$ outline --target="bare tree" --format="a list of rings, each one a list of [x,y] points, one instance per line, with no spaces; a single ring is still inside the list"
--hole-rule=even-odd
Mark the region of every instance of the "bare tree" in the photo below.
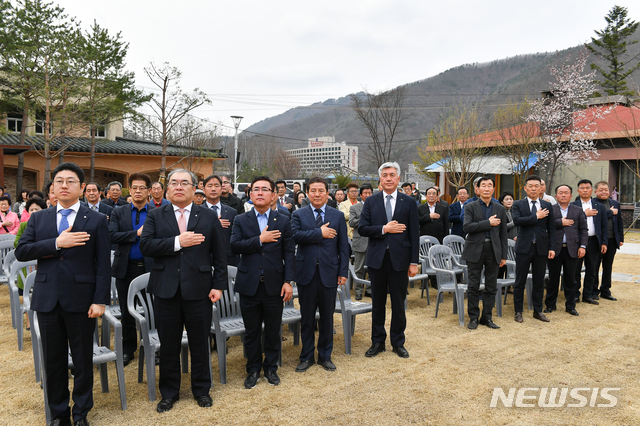
[[[151,62],[144,70],[149,79],[160,91],[160,95],[154,94],[149,103],[156,120],[149,120],[148,123],[161,135],[162,149],[160,173],[160,180],[164,181],[166,174],[166,158],[167,146],[170,141],[170,135],[179,123],[192,111],[202,105],[210,103],[205,93],[195,87],[192,93],[184,93],[179,85],[182,75],[181,71],[166,62],[160,65]],[[200,127],[196,126],[190,130],[195,134],[200,131]],[[179,143],[180,139],[173,139],[171,143]],[[182,139],[189,135],[183,134]]]
[[[403,123],[412,115],[403,108],[407,92],[406,86],[400,86],[389,91],[373,94],[366,91],[362,94],[350,94],[351,106],[359,120],[365,127],[372,140],[369,146],[370,152],[368,156],[377,164],[376,168],[391,159],[394,138],[402,129]]]
[[[283,179],[296,177],[300,175],[301,168],[300,161],[287,152],[280,146],[276,150],[274,159],[273,163],[276,173],[276,178],[281,178]]]

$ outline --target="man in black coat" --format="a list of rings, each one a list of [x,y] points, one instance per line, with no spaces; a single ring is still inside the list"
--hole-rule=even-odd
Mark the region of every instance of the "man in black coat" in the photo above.
[[[221,175],[222,185],[222,192],[220,198],[220,202],[231,207],[236,210],[237,214],[242,214],[244,211],[244,204],[234,193],[234,187],[230,175]]]
[[[595,294],[604,299],[613,301],[618,300],[611,295],[611,282],[612,266],[616,252],[621,248],[624,243],[624,235],[623,222],[621,216],[620,204],[609,197],[609,186],[607,182],[601,181],[596,184],[596,199],[605,207],[607,215],[607,253],[601,254],[598,266],[601,264],[603,269],[600,290],[597,289],[597,283]]]
[[[463,187],[460,187],[457,192],[457,201],[452,203],[449,207],[449,221],[451,224],[451,234],[460,236],[464,238],[463,223],[464,219],[462,207],[467,200],[469,195],[467,188]]]
[[[514,202],[512,209],[513,220],[518,229],[515,251],[516,255],[516,279],[514,287],[514,298],[515,322],[523,322],[522,312],[525,286],[530,267],[531,267],[533,284],[532,295],[534,318],[544,322],[550,322],[543,312],[544,278],[546,269],[547,259],[552,259],[555,255],[555,227],[554,216],[551,204],[539,198],[541,194],[541,180],[538,176],[532,175],[526,178],[524,189],[527,194],[526,198]]]
[[[585,268],[584,287],[582,301],[590,304],[597,305],[600,303],[594,298],[598,297],[597,291],[598,279],[598,264],[601,254],[607,253],[608,233],[607,212],[604,206],[594,198],[591,198],[593,192],[592,183],[589,179],[583,179],[578,182],[578,191],[580,199],[572,203],[582,208],[586,216],[588,231],[588,239],[585,256],[579,259],[575,274],[577,285],[576,299],[580,297],[581,270],[584,261]]]
[[[546,308],[544,312],[549,313],[556,310],[561,268],[564,271],[564,290],[566,301],[565,306],[566,312],[577,317],[578,313],[575,309],[576,286],[575,273],[579,259],[584,257],[588,239],[586,216],[578,206],[571,204],[572,188],[563,184],[556,188],[557,204],[553,205],[553,211],[555,219],[555,230],[556,234],[554,251],[556,255],[548,261],[549,271],[549,280],[547,284],[547,294],[545,300]]]
[[[222,226],[224,234],[225,245],[227,249],[227,263],[236,267],[239,261],[239,257],[231,251],[230,244],[233,223],[235,218],[238,213],[235,209],[227,205],[221,203],[220,199],[222,192],[222,178],[216,175],[209,175],[204,181],[204,189],[206,200],[204,205],[213,210],[218,217]]]
[[[113,208],[119,206],[123,206],[128,204],[125,198],[121,196],[122,192],[122,183],[115,181],[112,182],[107,185],[107,197],[103,202],[107,205]]]
[[[180,356],[183,328],[186,328],[191,358],[191,387],[193,395],[200,407],[212,407],[212,400],[209,394],[211,384],[209,341],[212,319],[212,304],[219,300],[224,290],[228,287],[226,253],[222,228],[216,215],[211,209],[193,204],[196,179],[192,172],[182,169],[171,171],[168,177],[167,194],[172,204],[152,209],[147,216],[140,241],[140,248],[143,256],[152,257],[153,261],[147,291],[154,296],[154,308],[159,337],[162,343],[160,353],[159,387],[162,399],[156,407],[159,413],[171,410],[179,398],[180,380]]]
[[[255,209],[237,217],[234,223],[231,238],[231,247],[234,253],[241,255],[235,285],[235,292],[240,295],[240,307],[246,331],[244,342],[247,360],[246,369],[248,375],[244,383],[246,389],[252,389],[259,379],[261,368],[269,384],[278,386],[280,382],[277,372],[281,341],[283,302],[291,301],[293,289],[290,282],[295,280],[295,271],[294,258],[295,244],[289,218],[270,209],[271,199],[276,198],[274,181],[265,176],[253,178],[250,195]],[[262,345],[264,341],[264,360],[262,356]]]
[[[86,184],[85,191],[85,197],[87,201],[86,204],[89,209],[104,214],[109,218],[113,207],[103,202],[101,202],[100,197],[101,189],[99,185],[95,182],[91,182]]]
[[[435,187],[431,187],[426,190],[427,202],[419,206],[418,209],[420,228],[420,235],[428,235],[436,237],[441,245],[444,237],[449,234],[449,221],[448,217],[449,211],[449,207],[438,201],[437,189]]]
[[[129,190],[133,200],[130,204],[114,208],[109,221],[111,241],[115,248],[114,258],[112,264],[112,276],[116,278],[116,287],[122,308],[123,350],[123,360],[125,367],[133,359],[137,346],[136,322],[125,307],[128,296],[128,292],[131,281],[137,277],[151,270],[152,259],[144,257],[140,250],[140,237],[148,212],[155,207],[147,202],[152,181],[148,174],[134,173],[129,176]]]
[[[467,235],[462,257],[467,263],[469,280],[468,295],[468,312],[470,320],[467,328],[475,329],[481,324],[493,329],[499,328],[492,320],[492,311],[495,304],[495,297],[497,289],[497,281],[498,269],[506,264],[508,248],[507,239],[507,221],[505,209],[501,204],[493,200],[494,186],[493,180],[488,177],[482,177],[478,183],[480,199],[466,205],[463,231]],[[484,267],[485,289],[482,294],[483,300],[482,315],[479,319],[479,303],[481,276]]]

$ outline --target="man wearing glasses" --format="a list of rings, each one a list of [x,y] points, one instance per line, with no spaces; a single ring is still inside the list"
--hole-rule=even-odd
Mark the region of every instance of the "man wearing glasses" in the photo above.
[[[57,206],[43,211],[31,217],[15,251],[18,261],[38,260],[38,266],[30,308],[37,312],[42,338],[48,404],[54,424],[70,424],[68,377],[68,352],[70,348],[75,371],[73,390],[73,420],[76,425],[89,425],[86,418],[93,405],[93,337],[97,318],[103,314],[110,299],[110,239],[106,216],[91,210],[79,201],[85,187],[83,170],[74,163],[62,163],[53,170],[53,191],[57,199]]]
[[[162,398],[156,407],[159,413],[169,411],[179,398],[180,380],[180,356],[183,327],[186,328],[191,358],[191,391],[200,407],[212,407],[212,400],[209,394],[211,383],[209,338],[212,320],[212,304],[219,300],[227,285],[227,270],[226,253],[223,237],[223,231],[217,216],[211,209],[193,204],[196,179],[192,172],[179,168],[168,175],[167,195],[172,204],[149,210],[140,239],[141,255],[153,258],[147,291],[155,296],[154,305],[159,338],[162,343],[160,353],[159,388]]]
[[[221,203],[229,206],[233,208],[238,212],[244,212],[244,203],[237,197],[233,193],[233,185],[231,182],[231,177],[228,175],[221,175],[222,183],[222,193],[220,197]]]
[[[107,187],[107,197],[104,201],[104,203],[111,207],[123,206],[128,204],[125,198],[121,196],[122,194],[122,184],[116,181],[112,181],[114,182],[109,183]]]
[[[155,207],[147,203],[151,184],[151,179],[148,174],[134,173],[129,176],[129,192],[132,197],[132,202],[125,206],[116,207],[111,214],[109,225],[112,245],[116,245],[114,258],[112,265],[112,276],[116,278],[116,286],[119,299],[123,308],[128,296],[129,285],[133,279],[151,270],[151,263],[152,259],[143,257],[140,248],[140,237],[148,212]],[[126,367],[134,357],[137,346],[136,323],[127,309],[122,309],[123,362]]]

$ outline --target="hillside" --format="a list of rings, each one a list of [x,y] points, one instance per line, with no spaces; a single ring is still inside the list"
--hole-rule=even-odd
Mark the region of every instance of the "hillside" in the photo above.
[[[395,150],[399,163],[403,166],[413,161],[419,141],[452,106],[481,102],[484,107],[484,116],[487,127],[496,108],[508,100],[515,102],[540,95],[541,91],[547,89],[551,77],[547,67],[548,63],[556,60],[556,53],[538,53],[518,56],[480,64],[468,64],[453,68],[432,77],[407,84],[408,94],[405,106],[410,109],[412,115],[396,138]],[[259,122],[246,129],[248,137],[253,132],[287,138],[303,139],[320,136],[335,136],[336,141],[345,141],[349,144],[360,146],[361,156],[365,153],[370,139],[364,128],[357,120],[349,105],[349,95],[338,99],[331,99],[304,107],[298,107]],[[277,139],[282,141],[283,148],[306,146],[305,142]],[[562,58],[571,53],[574,57],[581,46],[577,46],[557,53]],[[640,69],[627,80],[635,88],[640,81]],[[629,46],[628,56],[640,54],[640,43]],[[371,170],[366,161],[361,160],[360,171]],[[636,40],[640,38],[640,30],[635,35]]]

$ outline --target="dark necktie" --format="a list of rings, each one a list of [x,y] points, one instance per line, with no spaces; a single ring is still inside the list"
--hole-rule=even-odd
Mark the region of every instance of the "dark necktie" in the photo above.
[[[537,201],[533,200],[532,203],[531,212],[534,216],[535,215],[537,211],[537,206],[536,208]],[[534,244],[536,242],[535,229],[534,227],[534,233],[533,240]]]
[[[69,223],[67,218],[69,214],[74,210],[71,209],[62,209],[64,210],[60,210],[60,212],[62,216],[58,231],[60,235],[61,233],[69,228]]]
[[[213,209],[216,215],[218,215],[218,207],[217,205],[213,205],[212,204],[211,209]]]
[[[322,216],[322,211],[320,208],[316,208],[315,211],[317,214],[316,219],[316,223],[317,227],[322,227],[323,223]]]
[[[387,195],[386,197],[386,201],[385,208],[386,212],[387,222],[391,222],[392,221],[393,211],[392,213],[391,199],[393,198],[392,195]]]

